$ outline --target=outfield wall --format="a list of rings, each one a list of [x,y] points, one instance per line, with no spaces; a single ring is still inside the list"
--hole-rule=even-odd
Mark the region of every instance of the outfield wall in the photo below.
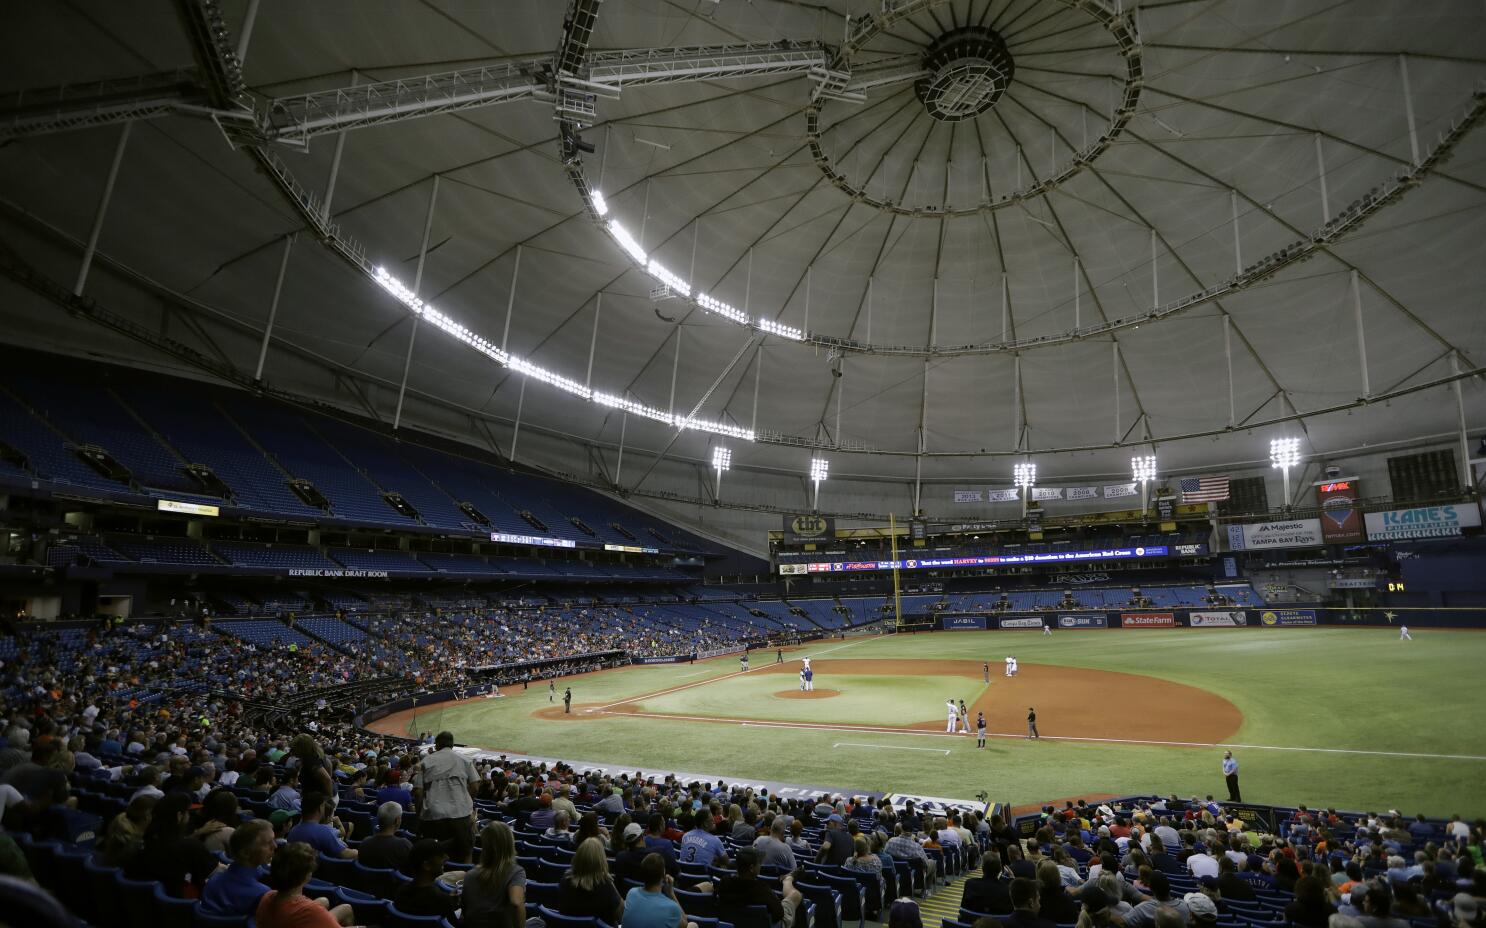
[[[1478,609],[1325,608],[1307,604],[1302,606],[1228,607],[1102,611],[1087,610],[1035,613],[989,613],[939,614],[932,627],[936,630],[957,631],[978,630],[1039,631],[1047,625],[1055,630],[1104,629],[1236,628],[1245,627],[1276,628],[1327,626],[1373,627],[1431,627],[1486,628],[1486,610]]]

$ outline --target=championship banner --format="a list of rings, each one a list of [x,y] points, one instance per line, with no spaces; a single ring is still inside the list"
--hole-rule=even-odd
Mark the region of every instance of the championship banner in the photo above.
[[[1233,524],[1226,527],[1230,550],[1247,550],[1319,546],[1323,544],[1322,522],[1318,519],[1299,519],[1286,521],[1249,524]]]
[[[1002,502],[1015,501],[1019,499],[1018,488],[1000,489],[996,489],[990,488],[986,492],[988,502]]]
[[[1033,487],[1032,490],[1031,500],[1036,501],[1051,500],[1062,499],[1063,488],[1055,487]]]
[[[1108,620],[1106,614],[1062,614],[1057,617],[1057,625],[1061,628],[1108,628]]]
[[[987,620],[985,616],[946,616],[941,618],[941,629],[946,630],[985,630],[987,626]]]
[[[979,503],[984,501],[984,494],[982,490],[955,490],[953,496],[954,503]]]
[[[783,515],[783,540],[788,543],[803,543],[832,540],[836,532],[833,517],[812,514],[796,515]]]
[[[1173,628],[1177,626],[1175,614],[1170,612],[1126,613],[1121,615],[1121,626],[1129,628]]]
[[[1232,611],[1194,611],[1189,614],[1189,626],[1194,627],[1241,627],[1247,625],[1247,617],[1245,612],[1240,610]]]
[[[1000,619],[998,624],[1000,629],[1021,629],[1042,628],[1044,624],[1043,619],[1039,616],[1026,617],[1006,618]]]
[[[1265,610],[1260,613],[1259,618],[1262,625],[1270,627],[1285,627],[1314,626],[1318,624],[1315,610]]]
[[[1130,483],[1115,485],[1108,485],[1103,487],[1104,499],[1110,499],[1134,496],[1138,495],[1138,485],[1134,482]]]
[[[1099,487],[1071,487],[1066,489],[1066,498],[1071,501],[1093,499],[1097,498],[1099,494]]]
[[[1364,541],[1363,528],[1359,510],[1355,507],[1359,486],[1357,478],[1349,477],[1345,479],[1316,483],[1318,504],[1322,510],[1321,522],[1323,537],[1326,543],[1350,544]]]
[[[1458,504],[1366,513],[1365,520],[1368,540],[1373,541],[1460,536],[1462,527],[1475,527],[1481,524],[1479,509],[1475,504]]]

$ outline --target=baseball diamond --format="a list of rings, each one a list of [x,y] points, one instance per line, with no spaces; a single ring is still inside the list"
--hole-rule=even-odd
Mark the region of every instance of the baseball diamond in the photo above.
[[[1228,743],[1245,758],[1245,800],[1285,796],[1298,803],[1427,807],[1438,790],[1476,797],[1467,807],[1486,811],[1474,785],[1486,772],[1486,733],[1410,711],[1408,683],[1378,679],[1341,702],[1297,706],[1289,691],[1295,678],[1345,688],[1355,665],[1396,660],[1396,633],[1385,629],[1275,629],[1063,631],[1053,638],[1017,637],[1016,649],[1026,656],[1018,677],[983,676],[981,652],[1005,648],[1005,632],[961,632],[823,642],[785,651],[785,662],[737,674],[735,659],[722,658],[685,670],[639,667],[588,674],[576,680],[573,715],[538,700],[468,701],[390,716],[373,727],[396,734],[431,725],[457,726],[472,745],[500,752],[573,753],[626,765],[685,768],[698,751],[731,776],[839,782],[830,739],[908,745],[943,739],[951,754],[925,762],[912,752],[881,752],[868,767],[852,766],[853,787],[944,795],[949,783],[973,783],[997,796],[1073,796],[1096,789],[1136,789],[1158,769],[1163,790],[1204,793],[1222,790],[1208,747]],[[1468,673],[1481,633],[1436,631],[1419,639],[1436,671]],[[973,735],[943,733],[943,700],[950,692],[987,717],[989,747],[976,752]],[[798,672],[800,656],[809,654],[823,687],[811,695],[779,686]],[[1040,743],[1024,743],[1028,705],[1037,708]]]

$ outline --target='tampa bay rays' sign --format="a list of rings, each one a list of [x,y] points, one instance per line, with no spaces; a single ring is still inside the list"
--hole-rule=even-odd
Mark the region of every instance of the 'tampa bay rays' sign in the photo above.
[[[1455,504],[1365,513],[1365,522],[1368,540],[1372,541],[1455,536],[1462,534],[1462,528],[1481,525],[1480,511],[1475,504]]]
[[[1312,518],[1250,524],[1235,524],[1227,526],[1227,531],[1230,549],[1239,550],[1320,546],[1323,542],[1322,527],[1319,519]]]

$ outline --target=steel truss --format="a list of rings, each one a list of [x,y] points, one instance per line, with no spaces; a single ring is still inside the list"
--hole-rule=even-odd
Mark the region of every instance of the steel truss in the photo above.
[[[153,118],[192,108],[206,111],[207,99],[194,70],[173,70],[120,79],[24,90],[13,94],[6,109],[0,111],[0,139],[10,139],[94,127],[128,120]]]
[[[304,143],[315,136],[526,99],[555,102],[566,93],[587,91],[606,96],[617,96],[624,87],[795,73],[804,74],[828,60],[826,47],[810,42],[781,42],[768,44],[628,49],[597,52],[582,59],[571,71],[556,67],[551,57],[537,57],[505,63],[375,82],[271,99],[262,106],[263,136],[279,142]]]

